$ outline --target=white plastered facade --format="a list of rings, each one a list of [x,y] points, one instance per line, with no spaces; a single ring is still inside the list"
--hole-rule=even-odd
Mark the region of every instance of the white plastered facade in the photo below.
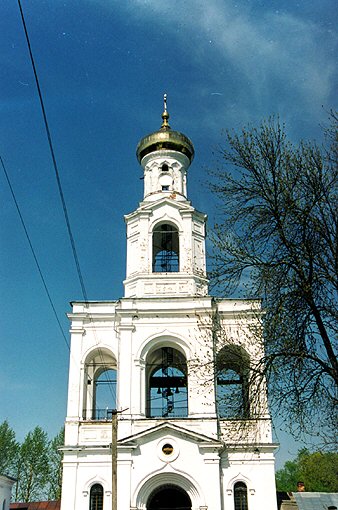
[[[11,496],[12,488],[16,481],[17,480],[13,478],[6,475],[0,475],[0,506],[1,510],[9,510],[9,508],[11,500]]]
[[[251,338],[249,325],[256,319],[260,303],[242,300],[216,300],[208,296],[205,253],[205,215],[195,210],[187,199],[186,176],[190,162],[187,156],[175,150],[155,150],[141,159],[145,180],[144,198],[137,209],[125,217],[127,228],[127,265],[124,297],[116,301],[74,302],[69,316],[71,323],[71,344],[68,399],[65,433],[62,510],[90,510],[91,488],[98,483],[103,489],[103,510],[111,509],[112,491],[111,456],[112,430],[109,414],[92,414],[95,403],[94,379],[106,368],[117,372],[116,396],[110,406],[118,410],[117,453],[117,510],[143,510],[156,508],[156,496],[163,488],[187,495],[190,510],[235,510],[234,487],[239,481],[246,485],[248,510],[276,509],[274,473],[274,448],[264,386],[260,398],[260,414],[253,419],[223,419],[219,417],[216,404],[215,350],[219,344],[213,332],[213,318],[216,314],[229,343],[246,351],[249,360],[258,360],[262,354],[262,342]],[[159,352],[175,352],[176,358],[185,362],[180,383],[186,396],[186,406],[177,415],[170,406],[159,416],[152,408],[152,383],[159,394],[163,394],[151,365]],[[158,225],[171,225],[177,237],[176,250],[179,259],[177,271],[155,271],[153,234]]]

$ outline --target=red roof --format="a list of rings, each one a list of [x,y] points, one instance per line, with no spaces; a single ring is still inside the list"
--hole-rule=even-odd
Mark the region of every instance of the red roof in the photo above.
[[[43,502],[39,502],[17,503],[11,503],[10,506],[10,510],[15,510],[19,509],[24,510],[60,510],[60,501],[45,501]]]

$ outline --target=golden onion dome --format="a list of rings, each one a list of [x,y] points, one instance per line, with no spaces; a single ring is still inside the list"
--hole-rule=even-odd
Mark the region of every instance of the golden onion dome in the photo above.
[[[144,156],[153,152],[163,150],[171,150],[179,152],[187,156],[190,162],[193,160],[194,154],[194,148],[190,139],[182,133],[177,131],[171,130],[168,120],[169,118],[169,114],[167,110],[166,99],[166,93],[164,96],[164,111],[162,115],[163,122],[159,130],[143,137],[137,145],[136,153],[138,161],[140,162]]]

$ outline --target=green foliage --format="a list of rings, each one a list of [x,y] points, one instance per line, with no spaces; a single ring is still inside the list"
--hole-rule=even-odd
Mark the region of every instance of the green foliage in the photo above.
[[[16,440],[15,433],[10,427],[6,419],[4,422],[0,424],[0,474],[14,475],[16,461],[19,449],[19,445]]]
[[[57,500],[61,499],[62,475],[62,464],[63,454],[58,448],[64,445],[64,426],[62,428],[52,441],[50,442],[49,457],[50,468],[49,479],[49,499],[53,500]]]
[[[18,470],[19,474],[18,488],[17,492],[19,500],[26,502],[47,498],[46,487],[50,475],[49,454],[49,444],[47,435],[40,427],[36,427],[33,431],[28,433],[20,447],[20,466]]]
[[[15,441],[15,433],[9,426],[7,421],[0,424],[0,473],[10,475],[17,479],[14,491],[13,500],[25,502],[52,499],[61,499],[62,466],[62,453],[57,449],[64,444],[64,429],[60,430],[56,437],[49,441],[46,433],[39,427],[28,433],[21,445]]]
[[[303,449],[298,452],[297,458],[293,461],[287,461],[282,469],[276,472],[276,478],[277,490],[284,491],[291,491],[295,492],[297,489],[297,482],[300,481],[304,482],[305,490],[309,492],[338,492],[338,454],[331,452],[316,452],[310,453],[307,449]]]
[[[227,148],[221,152],[227,166],[214,173],[212,188],[220,200],[220,220],[211,235],[214,245],[212,276],[222,293],[238,293],[250,298],[262,298],[265,355],[256,371],[257,378],[267,379],[270,399],[279,411],[283,410],[285,419],[294,432],[321,433],[324,441],[332,444],[335,438],[338,379],[337,344],[338,237],[337,233],[338,219],[338,171],[337,164],[338,142],[337,117],[332,113],[326,146],[322,147],[313,142],[305,142],[295,145],[288,140],[284,127],[274,117],[257,127],[250,127],[239,134],[227,132]]]

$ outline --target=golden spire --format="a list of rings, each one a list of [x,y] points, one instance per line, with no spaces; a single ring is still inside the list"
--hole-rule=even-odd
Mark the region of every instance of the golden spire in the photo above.
[[[163,121],[161,127],[161,129],[170,129],[170,126],[168,121],[169,117],[169,114],[167,110],[167,94],[164,94],[164,110],[162,116]]]

